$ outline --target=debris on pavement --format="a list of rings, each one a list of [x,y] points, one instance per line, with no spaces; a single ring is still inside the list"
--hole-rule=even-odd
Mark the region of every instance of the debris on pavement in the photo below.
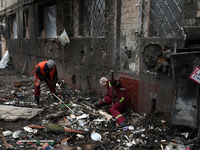
[[[34,117],[43,111],[43,109],[33,108],[20,107],[10,106],[4,105],[0,105],[0,119],[3,119],[7,121],[14,121],[18,119],[30,119]]]
[[[143,149],[168,150],[191,150],[199,148],[199,142],[197,129],[192,129],[184,126],[170,126],[170,116],[161,112],[156,112],[151,114],[139,113],[134,112],[130,109],[128,109],[124,112],[122,112],[128,122],[128,126],[119,129],[116,121],[109,112],[109,107],[105,106],[100,109],[96,109],[93,104],[93,103],[104,96],[91,92],[93,91],[81,91],[74,89],[72,89],[62,81],[58,83],[60,89],[57,95],[59,101],[55,102],[53,97],[48,90],[44,83],[41,86],[40,106],[37,106],[34,100],[34,87],[33,78],[27,75],[18,74],[10,70],[4,69],[0,74],[0,83],[1,88],[0,103],[1,119],[0,126],[10,149],[28,149],[45,150],[49,149],[64,150],[129,150],[134,149],[139,150]],[[0,140],[0,149],[6,149],[4,142]],[[37,113],[33,112],[38,109]],[[7,108],[13,108],[16,110],[10,109]]]

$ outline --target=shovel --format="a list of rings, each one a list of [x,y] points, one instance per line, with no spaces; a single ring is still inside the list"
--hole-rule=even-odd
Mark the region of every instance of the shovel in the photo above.
[[[74,113],[62,100],[53,93],[51,94],[55,97],[62,103],[73,113]],[[45,78],[49,83],[53,85],[53,83],[47,78]]]

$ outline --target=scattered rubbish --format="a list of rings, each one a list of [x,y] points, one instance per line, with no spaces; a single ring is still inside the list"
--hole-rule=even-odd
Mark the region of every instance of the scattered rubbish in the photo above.
[[[98,133],[92,133],[91,135],[91,139],[95,141],[97,141],[104,142],[100,140],[102,139],[100,138],[102,138],[100,134]]]
[[[24,132],[20,130],[16,131],[12,134],[12,137],[16,139],[16,138],[25,137],[27,135],[26,132]]]
[[[88,118],[89,116],[89,114],[84,114],[78,117],[76,117],[77,120],[82,119]]]
[[[53,93],[51,94],[54,96],[61,102],[73,113],[74,113],[62,100]]]
[[[0,114],[0,119],[3,119],[7,121],[12,121],[10,120],[14,121],[20,118],[26,119],[30,119],[32,118],[43,111],[42,109],[34,108],[17,107],[11,106],[10,106],[0,105],[0,110],[1,116]]]
[[[50,142],[54,143],[56,141],[52,140],[18,140],[18,142],[24,143],[25,142],[34,143],[38,142],[42,143],[46,142]]]
[[[116,119],[109,112],[110,106],[103,106],[100,110],[95,108],[93,104],[100,97],[89,91],[85,91],[75,90],[67,86],[63,81],[57,84],[57,89],[61,90],[57,94],[60,102],[55,102],[53,96],[49,91],[45,84],[41,84],[41,96],[40,98],[41,106],[37,106],[34,100],[34,85],[32,77],[21,76],[21,73],[11,77],[3,71],[0,75],[4,80],[0,81],[1,90],[0,91],[1,94],[0,99],[1,104],[0,109],[1,118],[5,136],[4,141],[0,141],[0,149],[5,149],[7,141],[7,147],[15,149],[63,149],[106,150],[121,150],[142,148],[149,149],[157,149],[168,150],[166,149],[182,150],[199,149],[198,143],[199,139],[197,135],[196,129],[176,126],[171,127],[168,116],[160,112],[154,112],[153,114],[137,113],[127,109],[123,114],[129,125],[119,129]],[[10,84],[4,82],[9,79]]]
[[[8,136],[12,134],[12,132],[10,131],[3,131],[3,135],[6,136]]]
[[[83,121],[84,120],[78,120],[78,122],[79,126],[83,127],[85,125]]]
[[[68,36],[65,30],[64,28],[64,30],[60,36],[58,37],[60,42],[63,44],[61,45],[65,45],[69,43],[70,43],[69,37]]]
[[[105,118],[107,119],[107,123],[111,118],[112,120],[113,116],[108,114],[108,113],[101,111],[100,110],[100,114],[104,116],[105,116]]]
[[[33,129],[27,126],[26,125],[23,129],[28,132],[33,132]]]
[[[123,131],[127,131],[128,129],[127,125],[126,127],[123,127]]]
[[[75,135],[80,139],[82,139],[82,141],[85,137],[83,135],[79,134]]]
[[[131,132],[134,134],[139,133],[146,131],[145,130],[145,129],[139,129]]]
[[[0,62],[0,68],[6,68],[8,65],[9,60],[10,61],[9,51],[7,50]]]
[[[130,130],[134,130],[134,127],[132,126],[128,126],[129,131]]]
[[[45,130],[48,132],[52,131],[57,132],[65,132],[64,127],[61,125],[49,123],[45,124]]]
[[[6,149],[8,149],[9,148],[6,138],[5,138],[1,128],[0,126],[0,131],[1,139],[2,139]]]

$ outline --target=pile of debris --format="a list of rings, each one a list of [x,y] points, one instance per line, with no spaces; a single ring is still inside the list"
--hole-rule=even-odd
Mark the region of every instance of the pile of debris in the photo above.
[[[91,92],[93,91],[81,91],[72,89],[61,80],[57,85],[58,96],[56,102],[46,86],[46,84],[41,84],[41,93],[40,106],[37,106],[34,100],[34,87],[33,78],[27,75],[17,74],[12,71],[7,71],[4,69],[0,75],[0,84],[1,88],[0,105],[1,132],[0,149],[31,149],[46,150],[50,149],[63,150],[114,150],[144,149],[179,150],[188,150],[199,149],[199,144],[198,133],[195,129],[191,129],[186,127],[175,127],[170,125],[170,119],[168,115],[158,112],[152,114],[136,113],[129,109],[122,113],[127,120],[129,125],[120,129],[114,117],[109,114],[109,107],[105,106],[100,109],[96,109],[93,104],[93,103],[104,96]]]

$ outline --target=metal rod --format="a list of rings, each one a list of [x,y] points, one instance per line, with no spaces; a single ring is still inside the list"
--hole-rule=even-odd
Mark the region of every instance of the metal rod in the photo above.
[[[62,100],[53,93],[51,94],[54,96],[60,101],[73,113],[74,113]]]
[[[112,85],[112,107],[114,103],[114,85]],[[112,69],[111,71],[111,75],[112,79],[111,79],[113,82],[114,78],[114,74]]]

